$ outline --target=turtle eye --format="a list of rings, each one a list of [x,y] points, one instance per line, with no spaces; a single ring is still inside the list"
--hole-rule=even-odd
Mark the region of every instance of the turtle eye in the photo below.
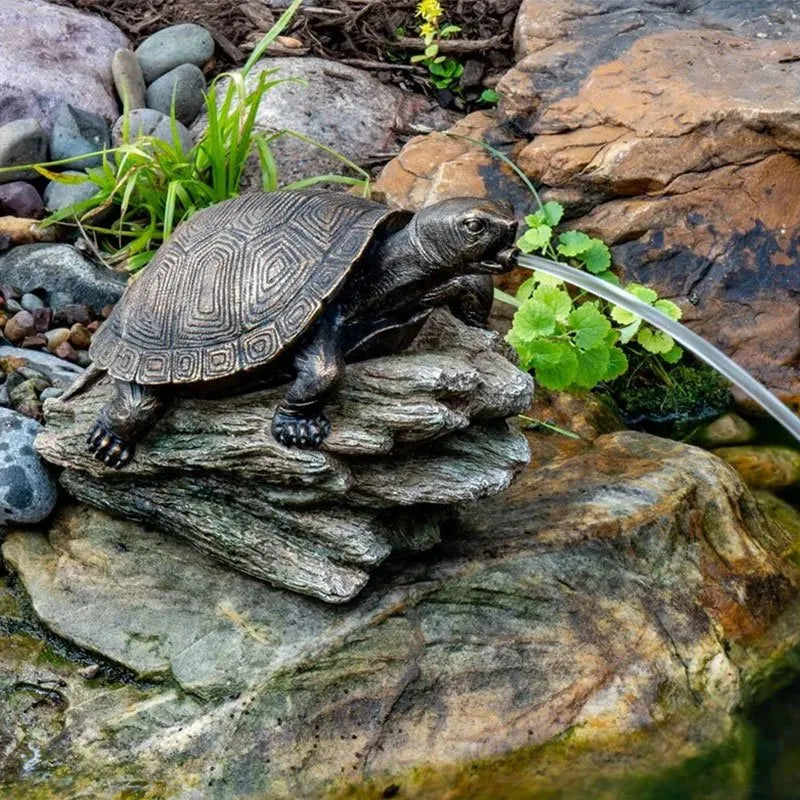
[[[485,227],[485,223],[481,219],[477,218],[470,218],[465,221],[465,226],[469,232],[475,234],[479,233],[483,231]]]

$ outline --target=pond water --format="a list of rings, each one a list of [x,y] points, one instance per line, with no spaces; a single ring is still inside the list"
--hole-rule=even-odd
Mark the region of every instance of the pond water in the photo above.
[[[755,759],[751,793],[749,800],[798,800],[800,796],[800,675],[792,684],[780,691],[762,705],[748,713],[747,723],[754,738],[755,750]],[[756,444],[778,445],[800,449],[784,429],[778,424],[768,420],[749,418],[750,422],[758,428],[759,434]],[[800,510],[800,486],[795,486],[777,493]]]
[[[800,796],[800,680],[796,680],[793,684],[775,695],[767,702],[748,716],[755,738],[755,764],[752,790],[749,800],[797,800]]]

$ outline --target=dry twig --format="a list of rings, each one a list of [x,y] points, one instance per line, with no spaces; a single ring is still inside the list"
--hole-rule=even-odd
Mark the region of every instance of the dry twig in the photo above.
[[[507,46],[507,40],[505,35],[497,35],[484,39],[469,40],[465,39],[443,39],[438,42],[440,53],[478,53],[494,49],[501,49]],[[427,45],[422,38],[399,37],[395,40],[386,40],[384,44],[404,49],[417,50],[424,50]]]
[[[12,245],[56,241],[56,229],[52,227],[42,228],[38,220],[3,215],[0,219],[0,237],[7,237]]]

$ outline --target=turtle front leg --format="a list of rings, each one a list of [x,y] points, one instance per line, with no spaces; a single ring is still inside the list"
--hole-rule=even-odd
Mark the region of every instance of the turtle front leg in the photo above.
[[[168,400],[163,393],[154,387],[121,381],[115,381],[115,395],[101,410],[98,418],[87,437],[88,450],[98,459],[110,467],[120,469],[128,463],[133,456],[136,442],[146,434],[163,414],[168,404]]]
[[[285,446],[307,449],[318,449],[331,431],[330,423],[323,412],[324,403],[334,391],[342,373],[344,365],[340,344],[340,332],[335,320],[323,317],[318,324],[309,343],[299,351],[294,360],[296,378],[276,410],[272,422],[272,434],[277,441]]]
[[[426,294],[419,303],[423,307],[431,307],[442,306],[447,308],[456,318],[473,327],[486,328],[491,311],[494,297],[494,287],[491,275],[461,275],[446,282]]]

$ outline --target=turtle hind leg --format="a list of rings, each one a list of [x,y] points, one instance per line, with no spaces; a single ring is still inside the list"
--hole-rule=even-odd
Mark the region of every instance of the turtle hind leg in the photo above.
[[[162,391],[155,387],[115,380],[115,396],[102,408],[98,418],[87,437],[88,450],[99,460],[104,462],[107,466],[119,469],[126,465],[133,456],[136,442],[149,431],[166,410],[168,402]]]

